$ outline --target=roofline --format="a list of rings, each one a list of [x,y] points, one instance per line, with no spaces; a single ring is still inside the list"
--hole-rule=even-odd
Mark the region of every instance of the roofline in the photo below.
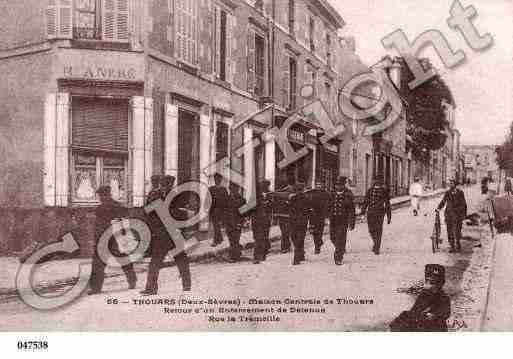
[[[346,24],[342,17],[339,13],[328,1],[329,0],[310,0],[311,2],[321,6],[320,7],[323,11],[324,9],[324,14],[325,16],[326,14],[330,21],[334,24],[337,29],[339,29],[343,28]]]

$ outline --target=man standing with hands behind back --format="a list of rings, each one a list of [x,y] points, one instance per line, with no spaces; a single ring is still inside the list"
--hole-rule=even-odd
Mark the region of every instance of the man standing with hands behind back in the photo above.
[[[372,249],[375,254],[379,255],[380,251],[384,219],[386,213],[389,225],[391,222],[391,208],[388,189],[384,185],[382,176],[376,176],[372,187],[367,192],[362,209],[362,214],[367,213],[368,228],[374,244]]]
[[[445,219],[447,228],[448,238],[450,245],[450,253],[459,252],[461,251],[461,233],[463,220],[466,218],[467,209],[467,205],[464,193],[461,189],[457,188],[456,180],[452,179],[450,181],[450,189],[445,194],[436,211],[440,211],[445,205]]]

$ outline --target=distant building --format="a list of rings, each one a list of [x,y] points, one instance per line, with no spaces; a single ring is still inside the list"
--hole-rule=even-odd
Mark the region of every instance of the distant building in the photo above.
[[[495,145],[462,145],[462,154],[464,157],[465,169],[465,178],[474,183],[479,183],[483,177],[488,177],[492,178],[496,181],[499,181],[500,171],[496,159]]]

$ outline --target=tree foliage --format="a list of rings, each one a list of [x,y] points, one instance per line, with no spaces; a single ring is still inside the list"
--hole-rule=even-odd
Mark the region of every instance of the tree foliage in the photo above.
[[[502,145],[501,145],[496,148],[497,158],[496,160],[499,167],[501,169],[509,171],[511,174],[513,171],[513,121],[510,126],[509,132],[506,137]]]
[[[413,140],[414,146],[418,148],[418,151],[429,150],[437,150],[444,146],[447,137],[445,130],[449,125],[445,109],[443,103],[445,102],[455,106],[454,98],[448,86],[438,74],[411,91],[407,84],[414,79],[413,73],[405,66],[402,89],[406,89],[405,98],[408,104],[407,117],[408,125],[407,132]],[[426,71],[433,67],[430,62],[426,59],[421,59],[421,63]]]

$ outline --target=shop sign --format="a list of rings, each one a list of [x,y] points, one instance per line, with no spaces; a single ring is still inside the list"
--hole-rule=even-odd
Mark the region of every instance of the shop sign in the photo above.
[[[131,53],[125,53],[109,51],[96,51],[73,49],[61,49],[59,54],[60,60],[56,65],[57,78],[62,79],[95,80],[93,81],[117,81],[140,82],[144,81],[144,59],[141,54]]]

